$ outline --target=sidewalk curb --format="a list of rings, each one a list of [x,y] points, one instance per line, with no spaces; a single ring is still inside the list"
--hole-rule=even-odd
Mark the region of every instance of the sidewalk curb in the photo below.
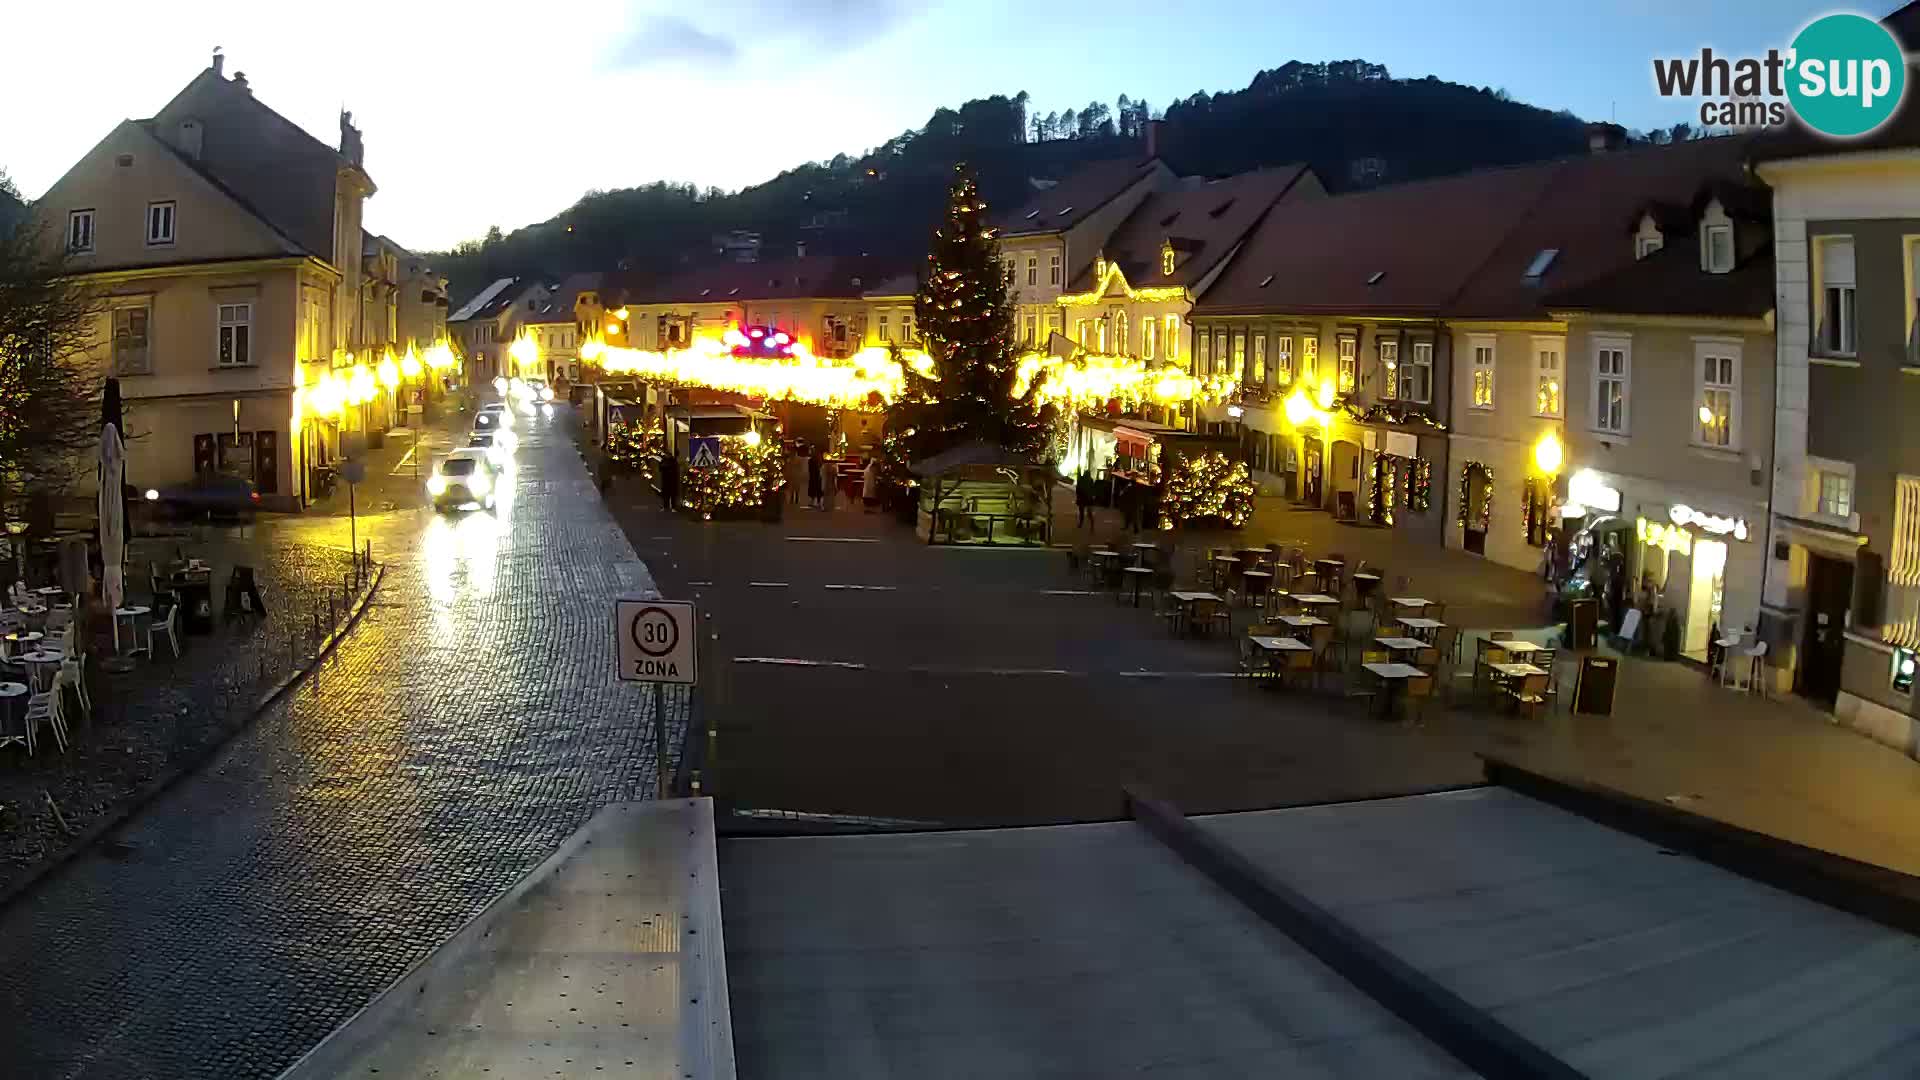
[[[0,911],[4,911],[86,851],[90,850],[102,837],[128,822],[132,817],[180,781],[202,769],[238,735],[250,729],[267,708],[316,669],[322,661],[355,626],[383,580],[386,564],[378,564],[366,590],[353,602],[339,626],[321,641],[310,661],[260,694],[248,716],[231,730],[202,747],[167,774],[154,779],[136,791],[112,811],[75,834],[71,843],[17,880],[0,889]]]

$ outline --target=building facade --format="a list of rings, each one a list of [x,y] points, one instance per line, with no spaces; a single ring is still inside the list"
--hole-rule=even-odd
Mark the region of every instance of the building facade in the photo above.
[[[92,354],[120,383],[127,414],[129,482],[145,486],[174,485],[208,472],[244,477],[256,485],[266,505],[297,509],[311,493],[311,468],[338,454],[341,430],[358,422],[348,415],[318,415],[306,390],[351,367],[361,306],[362,260],[361,205],[375,187],[363,169],[360,133],[343,112],[339,148],[322,144],[254,98],[245,75],[226,76],[220,55],[151,119],[122,122],[51,187],[34,208],[38,222],[67,251],[72,269],[101,295],[104,308]]]

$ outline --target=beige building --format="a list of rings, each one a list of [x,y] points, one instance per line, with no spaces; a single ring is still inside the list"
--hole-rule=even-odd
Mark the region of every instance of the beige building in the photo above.
[[[446,329],[464,358],[464,378],[471,385],[486,385],[496,377],[513,374],[509,350],[529,320],[547,309],[552,301],[552,289],[547,285],[529,278],[501,278],[491,283],[449,316]]]
[[[666,280],[629,290],[624,298],[627,333],[634,349],[660,350],[682,347],[699,335],[718,335],[730,327],[756,326],[792,335],[822,357],[846,357],[859,349],[869,338],[869,303],[862,294],[885,277],[876,261],[857,257],[805,256],[771,262],[724,263],[690,271]],[[910,320],[911,299],[902,304]],[[887,306],[891,326],[896,308]]]
[[[310,490],[309,467],[337,455],[341,430],[364,423],[354,415],[315,416],[304,389],[334,376],[357,345],[362,274],[361,205],[375,187],[363,168],[360,134],[343,112],[338,149],[322,144],[257,100],[243,74],[226,77],[220,55],[151,119],[121,122],[36,202],[35,217],[69,251],[72,267],[104,297],[95,356],[119,380],[127,407],[129,483],[158,486],[186,481],[199,472],[221,472],[251,479],[269,505],[298,508]]]
[[[1560,508],[1577,549],[1608,563],[1616,556],[1625,575],[1619,593],[1621,608],[1635,605],[1643,581],[1660,594],[1660,608],[1675,618],[1682,655],[1704,663],[1714,639],[1757,629],[1767,560],[1765,546],[1774,404],[1773,263],[1766,192],[1718,183],[1704,188],[1690,206],[1651,206],[1619,238],[1638,258],[1621,270],[1548,298],[1565,326],[1566,503]],[[1602,589],[1602,616],[1618,624],[1612,596]]]

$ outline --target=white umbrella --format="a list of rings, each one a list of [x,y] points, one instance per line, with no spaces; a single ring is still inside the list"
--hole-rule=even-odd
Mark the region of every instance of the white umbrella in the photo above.
[[[125,469],[125,446],[115,424],[106,423],[102,431],[98,513],[100,526],[100,539],[104,571],[103,594],[110,611],[117,611],[124,603],[123,563],[125,558],[126,536],[123,493]]]

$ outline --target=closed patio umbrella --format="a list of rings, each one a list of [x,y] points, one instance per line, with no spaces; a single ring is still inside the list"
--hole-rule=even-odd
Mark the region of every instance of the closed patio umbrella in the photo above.
[[[126,520],[123,488],[125,476],[125,447],[121,432],[123,421],[118,381],[110,378],[105,384],[98,492],[99,531],[103,571],[102,594],[110,614],[124,605],[124,565],[126,542]],[[116,652],[118,620],[114,617]]]

